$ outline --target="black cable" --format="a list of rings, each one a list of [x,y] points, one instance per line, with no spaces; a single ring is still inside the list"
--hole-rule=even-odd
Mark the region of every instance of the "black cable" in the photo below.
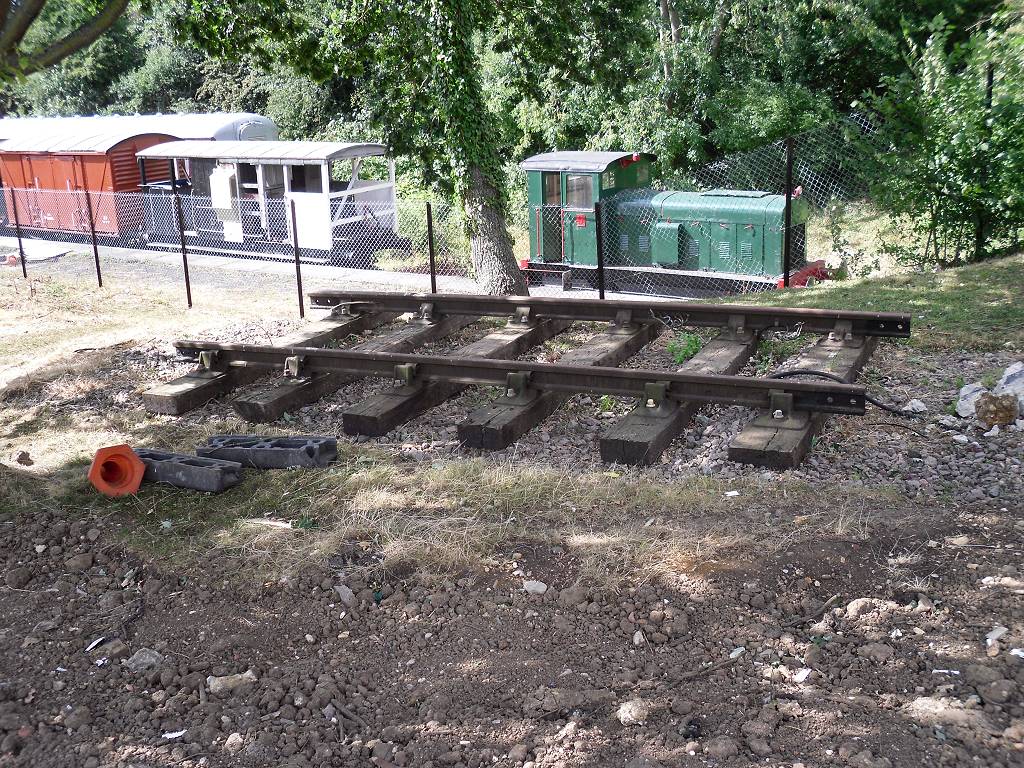
[[[809,369],[795,369],[773,373],[767,378],[778,379],[791,378],[799,376],[814,376],[831,380],[843,384],[848,384],[848,382],[838,375],[824,371]],[[887,404],[869,394],[865,394],[865,400],[873,405],[885,411],[903,416],[912,417],[918,415],[911,412],[903,411],[901,408]]]

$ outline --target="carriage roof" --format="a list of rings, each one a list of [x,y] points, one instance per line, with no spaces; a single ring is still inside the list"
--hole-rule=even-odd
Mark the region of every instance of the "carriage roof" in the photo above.
[[[334,160],[386,155],[387,149],[383,144],[305,141],[174,141],[151,147],[139,152],[138,157],[148,159],[207,159],[256,164],[320,164]]]

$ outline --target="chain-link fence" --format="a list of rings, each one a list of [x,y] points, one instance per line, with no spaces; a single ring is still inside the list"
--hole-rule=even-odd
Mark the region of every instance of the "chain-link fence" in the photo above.
[[[0,199],[0,236],[84,244],[94,249],[98,282],[103,283],[99,246],[181,254],[183,281],[202,279],[202,275],[188,269],[188,256],[218,255],[235,259],[288,262],[301,266],[335,267],[342,276],[349,269],[379,272],[383,287],[427,292],[446,278],[457,278],[460,288],[471,275],[468,240],[458,210],[447,202],[385,198],[358,190],[352,194],[304,195],[293,199],[239,198],[224,201],[208,196],[154,192],[96,192],[5,188]],[[32,265],[18,251],[11,260],[20,260],[26,276]]]

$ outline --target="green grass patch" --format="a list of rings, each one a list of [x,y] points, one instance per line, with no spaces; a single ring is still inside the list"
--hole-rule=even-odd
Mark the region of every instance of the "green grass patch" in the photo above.
[[[969,349],[982,351],[1000,349],[1008,342],[1024,346],[1024,254],[1017,255],[945,271],[909,274],[840,282],[828,282],[814,287],[764,293],[744,297],[723,299],[729,303],[748,302],[766,306],[824,308],[888,312],[909,312],[912,317],[911,345],[923,350]]]
[[[676,364],[680,365],[692,358],[700,350],[702,345],[700,337],[694,334],[685,332],[679,334],[669,342],[666,349],[668,353]]]

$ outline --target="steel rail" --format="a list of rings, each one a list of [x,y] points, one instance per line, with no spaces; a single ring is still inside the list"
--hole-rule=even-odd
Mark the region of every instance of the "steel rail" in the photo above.
[[[591,366],[578,366],[478,358],[443,357],[426,355],[358,352],[348,350],[307,347],[282,347],[183,340],[174,343],[179,350],[196,355],[214,371],[234,364],[283,369],[297,376],[327,372],[393,378],[412,383],[434,381],[502,387],[518,396],[537,390],[614,395],[659,401],[663,399],[801,411],[860,415],[865,411],[865,389],[861,386],[815,381],[796,381],[738,376],[686,374],[676,372]]]
[[[780,308],[734,304],[710,304],[676,301],[608,300],[521,296],[493,296],[466,294],[411,294],[365,291],[323,290],[311,292],[309,298],[312,306],[324,308],[344,307],[353,312],[376,311],[421,312],[426,304],[437,314],[505,316],[513,315],[518,308],[529,308],[532,316],[583,321],[609,321],[656,322],[660,320],[693,326],[712,327],[729,327],[742,323],[742,327],[757,332],[775,328],[800,328],[807,332],[826,333],[836,331],[838,325],[846,335],[861,336],[910,337],[911,318],[909,314],[802,308]]]

